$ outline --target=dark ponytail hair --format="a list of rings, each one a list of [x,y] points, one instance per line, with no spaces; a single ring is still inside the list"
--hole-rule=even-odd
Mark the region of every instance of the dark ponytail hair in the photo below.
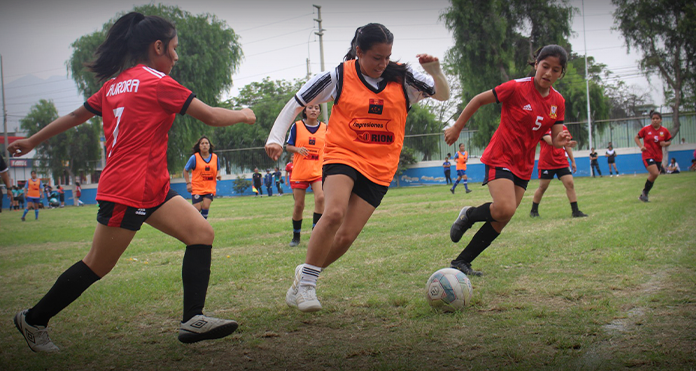
[[[652,119],[653,116],[656,115],[661,119],[662,119],[662,117],[661,113],[654,110],[651,110],[649,114],[649,117]]]
[[[193,147],[192,150],[193,154],[198,153],[200,153],[200,142],[204,139],[208,140],[210,147],[208,152],[212,154],[214,151],[214,147],[212,143],[208,137],[204,135],[205,136],[201,136],[197,142]]]
[[[535,53],[533,62],[532,60],[527,63],[535,69],[536,64],[544,60],[549,57],[557,57],[562,67],[562,71],[561,78],[565,75],[567,69],[568,55],[565,49],[558,45],[550,44],[552,45],[547,45],[538,49]]]
[[[106,39],[98,48],[95,54],[96,59],[85,65],[95,73],[98,80],[103,81],[130,67],[137,62],[148,59],[148,47],[159,39],[164,43],[165,51],[168,51],[168,44],[176,35],[176,29],[172,23],[158,16],[148,16],[135,12],[131,12],[118,19],[108,31]]]
[[[344,61],[357,59],[357,46],[364,52],[370,50],[374,44],[380,43],[393,44],[394,36],[384,25],[376,23],[370,23],[357,29],[348,52],[344,57]],[[405,64],[399,64],[390,60],[381,77],[388,81],[393,81],[401,83],[404,79],[407,68]]]

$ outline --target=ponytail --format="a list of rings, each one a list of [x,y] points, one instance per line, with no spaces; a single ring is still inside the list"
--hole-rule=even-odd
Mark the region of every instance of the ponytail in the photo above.
[[[384,25],[376,23],[371,23],[364,26],[357,28],[349,49],[347,53],[344,57],[344,61],[353,60],[357,58],[357,46],[364,52],[370,50],[374,44],[380,43],[393,44],[394,36]],[[385,80],[391,82],[397,82],[402,83],[405,77],[407,69],[407,65],[390,61],[381,76]]]
[[[166,51],[170,42],[176,35],[176,29],[172,23],[158,16],[148,16],[135,12],[131,12],[118,19],[108,31],[106,39],[97,49],[94,60],[86,65],[96,76],[99,81],[104,81],[136,63],[148,59],[148,47],[157,40],[163,41]]]

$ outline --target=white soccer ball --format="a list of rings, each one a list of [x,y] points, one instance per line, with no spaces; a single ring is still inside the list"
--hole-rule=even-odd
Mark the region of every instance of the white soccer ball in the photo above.
[[[470,303],[472,297],[473,291],[471,283],[467,276],[462,272],[453,268],[444,268],[437,271],[431,275],[426,284],[426,298],[432,307],[446,312],[450,312],[460,310]]]

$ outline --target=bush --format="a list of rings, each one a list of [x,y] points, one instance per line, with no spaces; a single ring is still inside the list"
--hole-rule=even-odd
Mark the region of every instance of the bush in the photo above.
[[[245,190],[251,186],[251,181],[250,181],[243,177],[242,176],[241,174],[237,174],[237,179],[234,180],[233,185],[233,189],[235,193],[239,194],[243,194]]]

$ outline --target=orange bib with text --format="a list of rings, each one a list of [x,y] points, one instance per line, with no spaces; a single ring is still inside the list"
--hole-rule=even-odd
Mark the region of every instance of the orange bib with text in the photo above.
[[[305,147],[308,151],[307,157],[296,153],[294,155],[293,162],[294,166],[291,175],[291,181],[313,181],[322,177],[322,166],[324,158],[324,148],[326,133],[326,124],[320,123],[315,133],[312,133],[308,130],[303,121],[296,121],[295,126],[296,130],[295,147]]]
[[[212,154],[209,162],[205,162],[199,153],[195,153],[196,159],[196,165],[192,172],[192,194],[204,195],[207,194],[216,194],[216,187],[218,168],[218,159],[216,154]]]

